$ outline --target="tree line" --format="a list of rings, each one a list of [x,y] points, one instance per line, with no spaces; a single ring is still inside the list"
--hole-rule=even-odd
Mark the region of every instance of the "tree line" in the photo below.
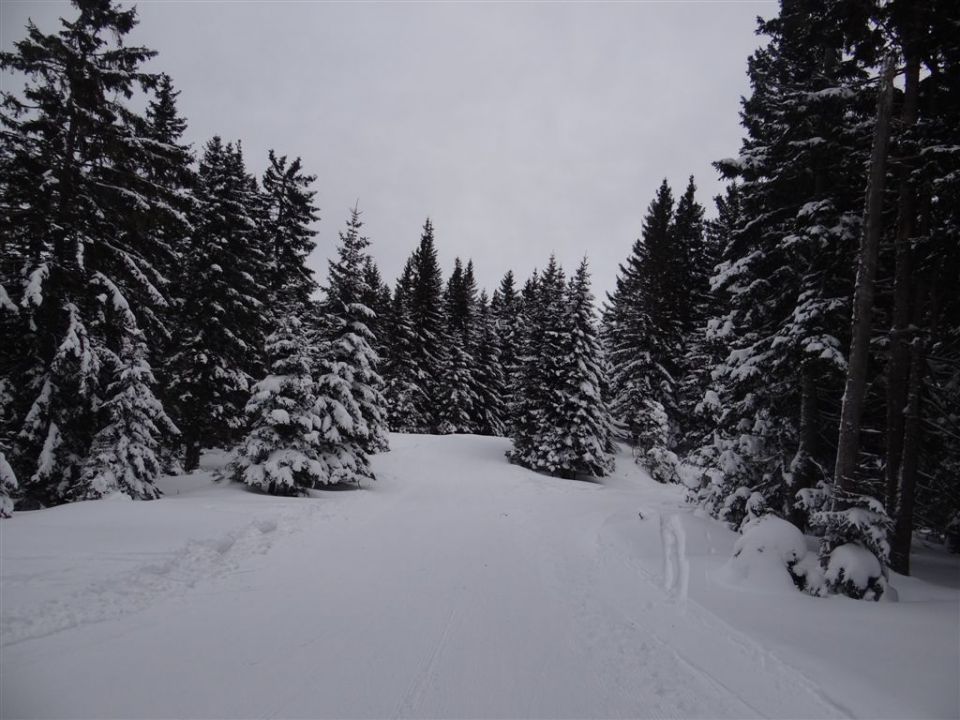
[[[658,192],[604,314],[615,414],[640,459],[657,479],[686,483],[695,502],[737,529],[771,512],[822,538],[818,568],[791,567],[796,583],[814,594],[837,591],[857,596],[879,596],[886,565],[908,574],[911,538],[917,526],[957,535],[960,530],[960,302],[960,242],[957,199],[960,188],[960,41],[956,3],[783,1],[777,17],[757,23],[768,43],[749,58],[750,95],[742,100],[741,118],[746,134],[739,156],[714,163],[730,184],[716,202],[716,218],[706,221],[685,194],[675,206],[666,183]],[[867,552],[874,570],[868,587],[854,583],[842,559]],[[699,227],[704,241],[689,244]]]

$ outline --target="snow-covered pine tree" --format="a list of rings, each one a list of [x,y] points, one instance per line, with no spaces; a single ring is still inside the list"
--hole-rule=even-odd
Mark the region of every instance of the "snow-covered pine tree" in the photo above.
[[[552,446],[557,448],[556,471],[563,477],[573,478],[579,475],[604,476],[614,469],[613,420],[606,403],[606,379],[602,347],[597,334],[587,260],[584,259],[566,287],[564,310],[565,327],[561,340],[560,388],[557,398],[558,402],[548,409],[547,422],[560,440]]]
[[[673,227],[673,195],[668,183],[664,179],[643,220],[642,237],[634,243],[630,257],[621,265],[614,292],[609,297],[603,316],[603,336],[612,370],[611,385],[611,409],[623,436],[634,448],[637,461],[647,467],[653,477],[663,483],[676,479],[677,459],[674,450],[678,416],[676,370],[681,340],[678,319],[675,283],[676,267]]]
[[[714,379],[715,368],[720,367],[727,356],[730,328],[723,323],[728,313],[726,293],[709,287],[704,303],[701,327],[697,330],[684,358],[690,373],[691,383],[687,390],[692,399],[698,398],[692,409],[688,408],[686,421],[690,435],[686,440],[687,450],[681,466],[681,478],[697,494],[702,488],[710,492],[723,485],[723,474],[719,469],[719,449],[714,442],[714,433],[719,425],[723,411],[720,396],[723,392],[723,383]],[[742,221],[739,186],[730,182],[723,195],[715,196],[716,217],[705,222],[705,255],[715,259],[708,264],[711,271],[716,267],[732,240],[733,234]],[[720,497],[709,499],[704,496],[699,498],[699,503],[712,508],[717,501],[722,502]],[[713,479],[707,482],[703,479],[708,472]]]
[[[356,462],[341,456],[337,437],[332,436],[329,418],[317,408],[317,385],[313,377],[312,354],[302,322],[294,313],[278,313],[274,321],[276,330],[268,336],[265,348],[270,373],[253,386],[251,397],[245,408],[250,430],[237,450],[236,458],[226,470],[227,476],[268,493],[278,495],[298,495],[313,487],[338,481],[344,477],[345,471],[356,467]]]
[[[148,349],[144,335],[136,326],[135,319],[127,308],[122,308],[126,322],[126,336],[122,339],[120,351],[103,358],[112,379],[105,389],[104,400],[97,411],[100,419],[89,453],[83,463],[80,483],[71,493],[70,499],[96,498],[120,491],[134,499],[156,499],[161,493],[154,483],[162,469],[158,454],[163,443],[179,433],[151,389],[156,383],[146,357]]]
[[[503,416],[506,433],[511,433],[514,425],[521,363],[520,357],[524,334],[522,300],[515,287],[514,273],[508,270],[494,294],[491,303],[491,312],[496,324],[495,330],[498,341],[499,362],[503,377]]]
[[[413,325],[409,309],[413,283],[413,258],[407,262],[395,288],[389,312],[389,326],[387,332],[387,354],[384,369],[386,411],[388,428],[395,432],[422,433],[428,431],[427,420],[420,414],[420,409],[426,405],[420,368],[415,360],[416,331]]]
[[[364,268],[369,240],[360,234],[362,225],[359,209],[353,208],[345,233],[341,231],[336,260],[329,261],[328,279],[321,308],[323,320],[318,351],[317,384],[317,404],[325,421],[321,431],[331,444],[342,443],[337,450],[345,464],[343,471],[335,481],[359,482],[372,476],[366,456],[389,448],[386,432],[386,405],[382,391],[384,383],[377,370],[378,359],[371,345],[375,340],[367,325],[372,313],[361,301],[369,290],[365,284]]]
[[[673,233],[676,250],[676,283],[675,294],[680,342],[679,355],[676,359],[678,426],[676,452],[681,453],[698,446],[706,428],[695,410],[702,400],[706,389],[704,368],[710,362],[704,347],[704,333],[710,313],[714,311],[709,282],[719,258],[705,234],[704,208],[696,201],[696,183],[691,175],[685,191],[678,201],[673,222]]]
[[[253,377],[261,376],[262,335],[267,322],[270,272],[258,219],[262,204],[255,194],[255,181],[246,173],[240,149],[215,137],[206,144],[199,168],[194,232],[183,272],[190,282],[184,289],[184,305],[175,340],[177,349],[168,363],[170,410],[183,435],[186,469],[196,468],[202,445],[232,444],[244,426],[244,408]]]
[[[364,261],[363,275],[365,288],[360,301],[371,310],[372,314],[368,323],[369,328],[373,336],[372,346],[379,359],[379,367],[382,376],[388,360],[388,353],[389,318],[392,298],[390,288],[383,280],[377,264],[369,254]]]
[[[871,104],[857,88],[864,71],[853,56],[844,55],[849,25],[831,14],[839,9],[807,0],[784,0],[779,18],[760,22],[760,31],[770,37],[770,44],[754,53],[748,65],[753,92],[744,102],[742,117],[747,131],[740,157],[716,163],[725,175],[740,181],[741,220],[726,247],[712,288],[725,296],[726,315],[713,321],[714,333],[722,333],[729,349],[726,359],[714,374],[719,385],[718,400],[723,412],[712,448],[704,452],[717,463],[705,475],[703,494],[711,511],[738,526],[744,518],[745,499],[757,495],[770,510],[796,518],[794,495],[800,488],[813,486],[831,460],[830,423],[835,421],[842,376],[852,271],[862,207],[863,166]]]
[[[910,572],[911,541],[915,527],[934,527],[945,530],[954,518],[960,519],[960,487],[955,481],[960,460],[960,418],[955,410],[960,400],[960,309],[955,288],[960,284],[960,146],[957,129],[960,118],[960,102],[957,97],[960,39],[953,30],[960,19],[960,11],[954,2],[915,3],[897,0],[875,4],[880,24],[888,30],[884,51],[894,51],[903,58],[903,99],[895,109],[899,117],[892,125],[890,188],[896,188],[896,217],[887,222],[889,242],[880,248],[894,255],[889,265],[893,283],[886,280],[882,261],[879,294],[892,285],[885,379],[886,400],[885,445],[886,506],[896,525],[891,537],[891,567],[904,575]],[[880,297],[881,314],[887,305]]]
[[[476,363],[475,376],[477,400],[473,424],[476,432],[483,435],[502,436],[506,434],[505,416],[506,408],[504,400],[506,393],[500,351],[502,344],[498,333],[497,324],[485,291],[482,291],[477,304],[476,321],[476,348],[474,352]]]
[[[19,341],[4,351],[3,370],[16,391],[14,415],[23,424],[8,460],[20,479],[23,492],[36,502],[53,503],[91,495],[84,487],[81,467],[99,427],[97,414],[112,368],[105,360],[120,352],[128,327],[121,319],[129,314],[137,326],[163,331],[162,314],[167,302],[163,272],[176,254],[169,238],[156,231],[158,214],[175,213],[178,188],[166,183],[164,167],[175,173],[176,162],[153,140],[149,121],[125,104],[137,90],[151,93],[160,79],[140,68],[154,52],[122,42],[138,21],[134,10],[123,10],[108,0],[76,0],[79,16],[54,34],[43,34],[32,22],[13,52],[0,53],[0,68],[27,78],[22,97],[3,92],[2,207],[5,257],[17,260],[16,269],[3,262],[0,283],[20,309]]]
[[[533,469],[554,473],[560,471],[561,438],[550,424],[562,399],[563,388],[562,361],[567,317],[564,306],[566,285],[564,273],[552,255],[544,272],[534,274],[527,282],[524,289],[526,328],[521,366],[516,422],[511,438],[514,447],[506,454],[511,462]]]
[[[12,468],[7,461],[5,453],[0,449],[0,518],[8,518],[12,515],[14,504],[12,497],[17,492],[19,485],[15,474]]]
[[[435,246],[432,221],[426,219],[419,246],[411,257],[410,291],[406,300],[411,324],[415,334],[412,349],[412,360],[417,368],[419,392],[411,397],[415,415],[423,420],[425,427],[435,432],[438,425],[437,413],[438,383],[445,353],[444,340],[443,283]]]
[[[466,433],[474,432],[479,400],[474,370],[476,362],[472,353],[476,345],[475,329],[476,289],[471,266],[469,274],[465,272],[460,258],[456,258],[453,272],[448,281],[444,296],[444,316],[446,324],[443,335],[445,348],[442,358],[436,392],[437,404],[436,410],[437,432],[441,434]]]
[[[262,178],[262,200],[263,204],[262,227],[270,277],[269,282],[270,308],[275,312],[303,314],[317,285],[305,261],[315,247],[314,237],[317,232],[311,227],[319,218],[314,200],[316,192],[310,189],[317,176],[304,174],[300,157],[288,163],[287,156],[278,157],[271,149],[268,155],[269,164]]]

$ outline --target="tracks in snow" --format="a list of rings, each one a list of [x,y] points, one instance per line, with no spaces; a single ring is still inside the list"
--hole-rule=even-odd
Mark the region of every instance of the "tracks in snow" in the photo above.
[[[7,647],[76,627],[110,620],[143,610],[161,599],[182,596],[199,583],[218,578],[238,570],[250,557],[265,554],[279,538],[295,532],[320,509],[317,505],[305,500],[303,507],[247,523],[219,537],[190,541],[162,562],[147,563],[121,573],[111,579],[87,585],[84,589],[61,598],[4,611],[0,621],[0,647]]]

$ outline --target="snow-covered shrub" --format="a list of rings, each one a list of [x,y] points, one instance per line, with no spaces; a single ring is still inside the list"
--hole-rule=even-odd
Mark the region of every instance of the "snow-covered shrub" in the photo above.
[[[9,518],[13,511],[13,502],[10,495],[17,490],[18,486],[16,477],[3,452],[0,450],[0,518]]]
[[[842,594],[857,599],[879,599],[883,593],[887,573],[886,566],[890,550],[888,538],[892,523],[881,502],[870,496],[847,492],[821,482],[816,488],[804,489],[797,493],[798,504],[809,513],[809,523],[821,537],[818,555],[826,592]]]
[[[680,458],[671,450],[673,433],[668,415],[662,403],[652,400],[644,400],[644,412],[640,414],[637,421],[638,427],[636,454],[638,462],[645,466],[653,479],[661,483],[680,482],[677,470]]]
[[[878,600],[883,594],[885,587],[884,571],[879,560],[875,554],[858,543],[852,542],[835,547],[827,558],[824,578],[828,588],[835,592],[852,598]]]
[[[744,525],[743,533],[735,543],[733,556],[727,565],[727,571],[731,579],[738,584],[748,583],[753,586],[771,590],[793,590],[800,584],[793,570],[796,565],[807,557],[807,546],[802,532],[793,524],[774,515],[768,514],[750,521]]]

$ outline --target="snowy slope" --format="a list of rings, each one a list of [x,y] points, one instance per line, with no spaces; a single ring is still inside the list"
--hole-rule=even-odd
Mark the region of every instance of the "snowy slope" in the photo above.
[[[960,711],[957,690],[960,611],[956,558],[920,559],[941,564],[941,584],[895,578],[902,602],[871,604],[840,599],[820,600],[732,581],[725,567],[735,536],[682,504],[678,488],[655,485],[624,456],[616,475],[598,484],[546,478],[505,463],[504,440],[463,436],[394,436],[393,451],[375,459],[379,481],[370,488],[317,492],[313,498],[278,499],[211,482],[210,470],[224,459],[210,453],[204,472],[164,480],[165,499],[144,504],[111,499],[22,514],[0,524],[0,668],[0,716],[86,717],[956,717]]]

